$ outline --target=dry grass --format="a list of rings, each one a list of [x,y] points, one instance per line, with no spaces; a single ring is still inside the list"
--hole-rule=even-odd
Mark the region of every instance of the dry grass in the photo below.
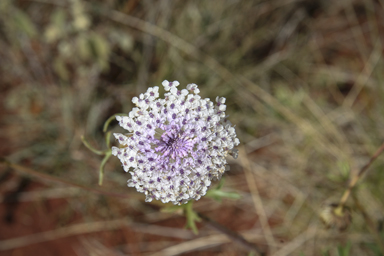
[[[242,145],[239,159],[230,161],[231,171],[227,173],[225,189],[240,192],[243,199],[218,203],[204,197],[195,204],[196,210],[240,233],[271,255],[382,255],[384,208],[384,159],[378,157],[346,203],[352,213],[352,224],[342,233],[335,228],[325,229],[318,216],[328,205],[339,201],[350,180],[369,159],[384,140],[383,36],[384,32],[384,1],[368,0],[315,1],[305,0],[239,1],[102,1],[8,0],[0,2],[0,103],[0,154],[13,162],[66,181],[97,189],[98,168],[102,158],[93,154],[82,145],[80,137],[84,135],[93,146],[100,149],[106,149],[102,130],[103,122],[112,114],[131,111],[130,99],[150,86],[159,85],[164,79],[177,80],[183,85],[193,82],[199,85],[202,96],[213,98],[219,95],[227,98],[229,119],[235,124]],[[78,189],[64,189],[37,177],[19,196],[20,206],[16,205],[14,223],[7,223],[2,218],[0,240],[17,238],[18,243],[33,241],[27,235],[38,233],[39,242],[57,240],[67,245],[66,252],[52,242],[45,242],[46,251],[39,255],[129,255],[244,255],[246,250],[201,223],[198,237],[182,229],[185,222],[182,216],[161,212],[159,203],[148,204],[133,190],[126,187],[127,174],[123,172],[118,161],[112,158],[106,165],[103,189],[113,193],[126,194],[130,199],[104,196]],[[0,167],[1,173],[7,175],[0,177],[0,191],[3,195],[0,211],[4,215],[13,204],[6,203],[7,195],[19,187],[22,175],[7,172],[6,168]],[[37,230],[26,220],[37,216],[43,221],[52,217],[55,221]],[[22,256],[39,246],[26,243],[12,247]],[[117,225],[125,215],[134,223],[147,223],[150,230],[136,224]],[[44,204],[54,203],[61,200],[57,211],[46,213]],[[349,241],[352,245],[349,254],[339,254],[338,247],[346,248]],[[88,223],[101,223],[95,229],[73,230],[78,227],[89,227]],[[77,242],[63,237],[74,235],[82,240]],[[102,225],[110,223],[115,225],[102,232]],[[113,131],[120,130],[113,122]]]

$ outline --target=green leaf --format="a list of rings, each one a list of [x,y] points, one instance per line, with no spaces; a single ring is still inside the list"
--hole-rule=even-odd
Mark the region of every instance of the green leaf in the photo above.
[[[67,16],[66,12],[62,9],[56,9],[52,14],[50,18],[52,23],[56,26],[62,28],[65,26],[66,22]]]
[[[365,246],[369,248],[374,254],[376,256],[383,256],[383,254],[382,254],[380,249],[378,245],[374,243],[365,243]]]
[[[230,192],[222,191],[221,189],[223,186],[225,181],[224,177],[220,182],[216,188],[209,190],[206,194],[206,196],[210,197],[215,200],[219,202],[224,198],[228,198],[231,199],[236,200],[241,198],[241,195],[235,192]]]
[[[321,252],[322,256],[330,256],[329,252],[330,251],[326,250]]]
[[[113,42],[119,46],[122,50],[126,52],[130,52],[133,48],[134,41],[131,35],[126,32],[127,31],[121,30],[113,30],[112,32],[111,30],[109,37],[111,40]]]
[[[219,183],[217,187],[215,188],[218,190],[220,190],[223,186],[225,182],[225,178],[222,178]]]
[[[99,63],[101,67],[106,68],[107,68],[108,64],[108,60],[110,52],[110,47],[109,42],[99,35],[95,33],[93,33],[91,37],[89,39],[91,46],[92,52],[97,62]]]
[[[79,57],[84,61],[91,59],[92,55],[92,51],[90,45],[89,39],[88,39],[87,35],[79,35],[76,40],[76,44],[78,53],[79,53]]]
[[[344,246],[340,245],[337,247],[338,253],[339,256],[349,256],[351,247],[351,243],[349,240],[348,243]]]
[[[64,62],[61,58],[56,58],[54,61],[53,65],[54,69],[59,77],[65,81],[69,79],[69,71],[68,71],[66,66]]]
[[[61,38],[65,35],[66,31],[65,27],[66,23],[67,15],[66,17],[66,12],[61,9],[56,9],[52,14],[50,19],[50,23],[47,27],[44,34],[47,41],[48,42],[53,42]]]
[[[5,10],[7,13],[10,7],[10,2],[12,1],[8,0],[3,0],[1,1],[0,2],[0,12],[4,12]]]
[[[228,192],[220,190],[214,189],[207,191],[206,197],[207,196],[213,198],[213,199],[219,201],[220,203],[223,198],[227,198],[231,199],[236,200],[241,198],[241,195],[236,192]]]
[[[27,14],[18,9],[14,9],[13,16],[15,23],[18,29],[26,34],[30,37],[32,37],[36,35],[37,33],[37,31],[32,21]]]
[[[350,174],[350,167],[348,163],[349,162],[342,161],[338,161],[337,164],[338,168],[343,179],[348,179],[348,178]]]

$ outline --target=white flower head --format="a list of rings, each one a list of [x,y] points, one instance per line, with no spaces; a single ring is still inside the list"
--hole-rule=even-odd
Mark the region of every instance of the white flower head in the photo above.
[[[237,159],[238,151],[233,147],[239,144],[234,127],[226,120],[225,111],[225,98],[216,97],[216,105],[208,99],[201,99],[197,84],[188,84],[186,89],[178,90],[179,81],[170,82],[165,80],[162,84],[167,92],[164,99],[159,98],[158,87],[152,87],[138,97],[134,97],[132,101],[137,107],[132,109],[128,116],[116,116],[120,126],[127,130],[127,134],[114,133],[115,138],[120,142],[120,148],[112,147],[112,154],[119,158],[125,171],[129,171],[132,176],[127,185],[135,188],[146,195],[146,201],[150,202],[154,199],[167,203],[181,204],[193,199],[197,200],[206,194],[212,179],[220,179],[223,173],[229,169],[225,156],[230,155]]]

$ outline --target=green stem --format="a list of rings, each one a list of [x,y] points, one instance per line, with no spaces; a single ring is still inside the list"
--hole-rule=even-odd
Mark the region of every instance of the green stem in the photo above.
[[[112,154],[112,151],[108,151],[104,153],[106,154],[105,155],[100,165],[99,172],[99,185],[101,186],[103,182],[104,172],[104,168],[106,163]]]
[[[103,128],[103,132],[106,132],[111,121],[113,121],[116,117],[117,116],[126,116],[128,115],[121,113],[117,113],[119,114],[115,114],[108,118],[104,124]]]
[[[98,155],[104,155],[105,153],[105,152],[98,150],[92,147],[85,139],[83,135],[82,134],[81,139],[82,141],[85,146],[94,153]]]
[[[108,150],[110,147],[110,142],[111,132],[110,131],[106,133],[105,136],[105,140]]]
[[[200,217],[198,215],[193,209],[193,200],[190,200],[187,204],[183,205],[184,211],[187,221],[186,228],[190,228],[196,236],[198,234],[198,230],[196,225],[195,222],[197,221],[201,221]]]

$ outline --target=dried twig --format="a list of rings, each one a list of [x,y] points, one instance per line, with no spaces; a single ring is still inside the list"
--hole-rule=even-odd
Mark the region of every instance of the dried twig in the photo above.
[[[199,217],[204,220],[207,224],[216,230],[224,234],[233,241],[240,245],[246,249],[252,251],[253,251],[259,255],[264,255],[265,253],[261,251],[261,249],[254,244],[247,241],[244,237],[212,220],[208,217],[200,213],[198,213]]]
[[[334,213],[339,213],[342,215],[343,210],[346,202],[350,195],[352,190],[361,178],[367,171],[370,166],[376,159],[384,150],[384,143],[383,143],[371,158],[368,163],[361,168],[357,175],[352,178],[347,189],[344,193],[340,200],[337,208]]]
[[[230,242],[231,240],[228,235],[222,234],[211,235],[197,238],[188,241],[182,242],[164,249],[160,251],[149,255],[154,256],[166,256],[179,255],[186,252],[189,252],[204,248],[216,246],[226,243]],[[258,231],[260,230],[251,229],[241,233],[241,236],[251,240],[257,239],[261,239],[262,235]]]
[[[89,187],[88,187],[78,184],[50,175],[41,172],[16,164],[10,162],[4,158],[0,157],[0,164],[2,163],[15,170],[22,174],[31,176],[51,182],[53,182],[68,185],[72,187],[77,187],[94,193],[106,195],[115,197],[124,198],[132,198],[135,196],[124,194],[116,193],[104,190],[97,189]]]
[[[245,151],[244,147],[240,147],[240,154],[244,169],[249,189],[250,187],[252,197],[256,212],[257,212],[263,232],[271,250],[273,251],[276,245],[276,243],[269,225],[268,222],[268,218],[265,211],[262,201],[260,197],[258,189],[252,172],[251,165]]]
[[[303,244],[307,241],[313,238],[316,234],[316,227],[311,227],[309,228],[303,232],[290,242],[288,243],[274,254],[272,255],[275,256],[280,256],[291,255],[292,251],[293,252]]]
[[[86,223],[76,224],[71,226],[34,234],[21,237],[4,240],[0,241],[0,251],[10,250],[13,249],[29,245],[58,239],[71,236],[102,231],[109,230],[118,229],[124,226],[130,225],[131,221],[126,218],[109,221],[105,221]]]
[[[382,239],[378,230],[376,229],[375,224],[370,217],[363,207],[360,203],[356,195],[353,193],[352,195],[355,205],[357,208],[361,213],[365,221],[368,225],[367,226],[370,231],[375,239],[377,244],[379,247],[382,254],[384,255],[384,245],[382,241]]]

